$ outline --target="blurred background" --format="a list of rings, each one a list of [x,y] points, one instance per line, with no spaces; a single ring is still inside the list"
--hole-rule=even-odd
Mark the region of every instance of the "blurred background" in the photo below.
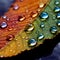
[[[60,60],[60,43],[58,43],[54,49],[51,55],[49,55],[49,56],[38,59],[36,60]]]
[[[0,0],[0,16],[1,16],[7,11],[8,11],[9,8],[14,1],[15,0]]]

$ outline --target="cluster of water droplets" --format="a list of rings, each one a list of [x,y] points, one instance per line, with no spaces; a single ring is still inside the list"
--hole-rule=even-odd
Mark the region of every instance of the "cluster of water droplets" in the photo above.
[[[57,32],[58,31],[58,27],[60,27],[60,6],[59,6],[60,3],[59,0],[55,0],[54,5],[55,7],[52,9],[51,6],[48,5],[51,10],[50,11],[51,11],[51,14],[53,11],[52,20],[54,20],[55,23],[56,23],[56,25],[50,26],[49,31],[52,35],[55,35]],[[47,22],[48,20],[50,20],[49,18],[51,18],[51,17],[48,12],[43,11],[42,13],[39,15],[39,18],[41,20],[40,27],[41,29],[43,29],[43,32],[45,27],[45,22]],[[27,41],[29,42],[29,46],[35,46],[38,41],[37,40],[41,40],[44,39],[45,36],[45,34],[41,32],[41,33],[38,33],[38,37],[37,37],[37,40],[35,38],[32,38]],[[28,31],[29,32],[32,33],[32,30],[34,30],[35,29],[34,26],[32,28],[30,28],[31,32],[30,31]],[[48,34],[46,30],[46,34]],[[47,24],[50,25],[50,24]],[[47,10],[48,11],[48,10]],[[56,21],[55,20],[56,20]],[[51,23],[52,24],[52,23]],[[33,28],[33,29],[32,28]]]

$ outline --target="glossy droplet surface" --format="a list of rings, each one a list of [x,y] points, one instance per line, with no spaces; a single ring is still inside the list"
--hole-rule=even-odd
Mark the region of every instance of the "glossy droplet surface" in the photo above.
[[[34,29],[34,25],[32,24],[28,24],[28,25],[25,31],[28,33],[32,32]]]
[[[30,17],[34,18],[39,14],[36,12],[32,12],[31,14],[32,16]]]
[[[39,6],[39,8],[43,8],[44,7],[44,3],[40,3]]]
[[[7,27],[7,23],[6,22],[2,22],[0,26],[2,28],[6,28]]]
[[[45,27],[44,23],[41,23],[40,26],[42,28],[44,28]]]
[[[18,21],[20,21],[20,22],[24,20],[25,20],[25,16],[21,16],[23,15],[19,16]]]
[[[57,27],[56,26],[52,26],[50,29],[51,33],[54,34],[57,32]]]
[[[44,36],[45,35],[41,34],[38,36],[38,40],[40,40],[44,38]]]
[[[42,12],[39,17],[43,19],[47,19],[49,17],[48,13],[44,12]]]
[[[19,8],[19,6],[18,5],[14,5],[13,8],[14,10],[18,10]]]
[[[6,40],[9,41],[13,40],[14,39],[14,35],[8,35]]]
[[[37,43],[38,42],[34,39],[30,39],[28,42],[28,45],[32,47],[36,45]]]
[[[58,6],[54,8],[54,12],[59,12],[60,10],[60,6],[59,8]]]
[[[54,2],[56,3],[54,4],[58,5],[60,2],[58,0]]]
[[[60,28],[60,21],[57,21],[57,26],[59,26]]]
[[[57,18],[60,19],[60,13],[57,13]]]
[[[4,19],[6,19],[8,17],[5,15],[1,17]]]

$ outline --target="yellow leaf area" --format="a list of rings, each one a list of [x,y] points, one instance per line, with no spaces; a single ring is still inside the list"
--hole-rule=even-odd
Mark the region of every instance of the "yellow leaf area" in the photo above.
[[[22,31],[19,31],[21,32],[17,35],[16,36],[14,39],[15,40],[10,41],[9,44],[0,50],[0,57],[9,57],[14,56],[22,52],[23,51],[32,49],[28,46],[28,42],[29,36],[27,36],[26,32]],[[42,43],[43,42],[39,42],[37,45]]]

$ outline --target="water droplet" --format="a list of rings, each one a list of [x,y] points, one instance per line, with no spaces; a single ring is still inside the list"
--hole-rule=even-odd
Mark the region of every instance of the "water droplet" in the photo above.
[[[5,15],[1,17],[4,19],[6,19],[8,17]]]
[[[10,41],[14,39],[14,35],[8,35],[6,40]]]
[[[19,8],[19,6],[18,5],[14,5],[13,8],[14,10],[18,10]]]
[[[19,15],[18,21],[20,21],[20,22],[24,20],[25,20],[25,16],[21,15],[20,17]]]
[[[34,12],[31,13],[31,17],[34,18],[38,15],[38,13],[34,11]]]
[[[49,17],[48,13],[44,12],[43,12],[38,16],[43,19],[47,19]]]
[[[44,23],[41,23],[40,26],[42,28],[44,28],[45,27]]]
[[[40,3],[39,6],[39,8],[43,8],[44,7],[44,3]]]
[[[7,18],[6,20],[9,21],[11,19]]]
[[[55,3],[57,6],[60,2],[59,1],[55,1]]]
[[[54,10],[54,12],[59,12],[60,11],[60,7],[55,7]]]
[[[57,32],[57,27],[56,26],[52,26],[50,29],[51,33],[54,34]]]
[[[30,39],[28,42],[28,45],[32,47],[36,45],[37,43],[38,42],[34,39]]]
[[[38,36],[38,40],[40,40],[44,38],[44,36],[45,35],[41,34]]]
[[[60,16],[60,13],[57,13],[57,17],[59,20]]]
[[[23,0],[20,0],[20,2],[23,2]]]
[[[7,23],[6,22],[2,22],[0,26],[2,28],[6,28],[7,27]]]
[[[28,33],[32,32],[34,29],[34,25],[33,24],[29,24],[26,28],[25,31]]]
[[[59,26],[60,28],[60,21],[57,21],[57,26]]]

